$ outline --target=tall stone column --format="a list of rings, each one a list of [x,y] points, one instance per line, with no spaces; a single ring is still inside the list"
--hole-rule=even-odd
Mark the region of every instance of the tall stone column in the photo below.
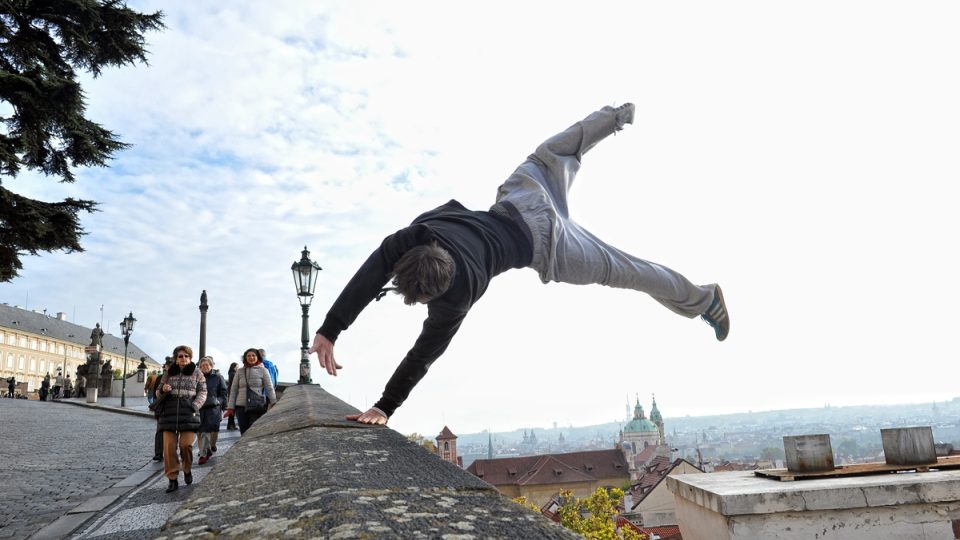
[[[201,314],[200,321],[200,330],[199,353],[198,359],[203,358],[206,354],[206,316],[208,308],[207,298],[207,294],[205,290],[203,290],[201,296],[199,309]]]

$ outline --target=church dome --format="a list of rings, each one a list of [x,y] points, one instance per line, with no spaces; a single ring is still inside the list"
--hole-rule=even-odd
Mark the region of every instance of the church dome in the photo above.
[[[623,429],[623,433],[644,433],[649,432],[658,433],[659,431],[656,425],[646,418],[633,418]]]

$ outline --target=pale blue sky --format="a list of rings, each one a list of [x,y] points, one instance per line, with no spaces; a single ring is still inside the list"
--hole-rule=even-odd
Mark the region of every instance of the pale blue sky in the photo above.
[[[572,214],[600,237],[638,256],[670,266],[697,283],[722,283],[734,323],[729,340],[718,344],[706,324],[676,316],[640,293],[540,283],[532,270],[513,271],[496,279],[448,350],[390,422],[399,431],[437,434],[446,423],[455,433],[610,421],[622,417],[626,396],[655,394],[665,417],[788,407],[941,400],[956,396],[957,307],[956,206],[960,112],[958,5],[952,2],[669,3],[495,2],[470,7],[440,3],[301,2],[131,2],[141,10],[165,9],[168,30],[148,35],[150,65],[113,70],[86,84],[90,115],[134,146],[118,154],[109,169],[78,170],[78,183],[67,186],[25,175],[8,184],[21,192],[51,199],[72,196],[99,200],[102,212],[84,217],[86,253],[26,257],[21,279],[0,286],[0,301],[66,314],[82,325],[98,322],[101,303],[111,332],[131,309],[140,321],[133,341],[159,359],[179,343],[197,344],[199,291],[210,293],[208,346],[223,369],[249,346],[264,346],[286,380],[296,379],[301,318],[289,269],[305,243],[323,269],[310,319],[313,331],[348,279],[379,241],[425,210],[453,198],[480,210],[492,204],[496,187],[540,141],[604,104],[637,103],[637,123],[588,154],[572,196]],[[313,361],[314,380],[361,409],[372,404],[419,331],[426,308],[409,308],[393,296],[371,306],[337,343],[342,374],[331,381]]]

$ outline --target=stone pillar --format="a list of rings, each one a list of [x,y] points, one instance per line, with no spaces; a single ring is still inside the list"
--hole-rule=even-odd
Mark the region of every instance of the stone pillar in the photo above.
[[[86,386],[86,399],[87,403],[96,403],[98,398],[100,366],[100,352],[88,353],[87,365]]]
[[[200,319],[200,329],[199,354],[197,360],[204,357],[206,354],[206,315],[208,310],[207,295],[206,291],[203,289],[201,296],[199,309],[201,314]]]

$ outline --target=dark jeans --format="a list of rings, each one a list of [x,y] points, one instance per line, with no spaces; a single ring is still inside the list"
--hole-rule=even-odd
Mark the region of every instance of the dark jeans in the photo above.
[[[241,435],[250,427],[252,426],[254,422],[260,418],[265,413],[247,413],[245,407],[241,406],[237,406],[235,409],[235,413],[237,417],[237,421]]]
[[[154,457],[163,457],[163,432],[158,429],[155,434],[154,453]]]

